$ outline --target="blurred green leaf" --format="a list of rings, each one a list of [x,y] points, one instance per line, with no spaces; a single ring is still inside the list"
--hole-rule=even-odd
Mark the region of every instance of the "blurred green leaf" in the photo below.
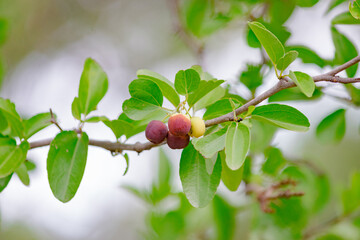
[[[196,138],[192,139],[192,143],[193,143],[196,150],[200,152],[200,154],[206,158],[210,158],[214,156],[217,152],[223,150],[225,146],[225,141],[227,129],[227,127],[223,127],[215,131],[201,138]]]
[[[82,179],[86,164],[89,138],[85,132],[83,132],[80,137],[75,131],[63,131],[57,135],[51,143],[47,159],[47,170],[50,187],[55,197],[62,202],[65,203],[71,200],[75,195]]]
[[[21,181],[25,186],[29,186],[30,184],[30,180],[27,168],[24,162],[22,163],[21,163],[19,167],[15,170],[15,172]]]
[[[36,169],[36,164],[33,162],[29,160],[26,160],[24,163],[28,171],[32,171]]]
[[[198,89],[200,82],[200,77],[198,73],[193,69],[188,69],[186,70],[181,70],[176,74],[175,79],[175,88],[178,93],[182,95],[188,95],[188,94],[193,92]]]
[[[247,43],[250,47],[255,48],[261,48],[261,44],[259,40],[257,38],[254,33],[251,29],[250,26],[247,31]]]
[[[298,52],[299,53],[298,58],[300,58],[304,64],[305,63],[315,64],[321,68],[323,68],[326,64],[326,63],[322,58],[318,56],[318,54],[309,48],[305,46],[297,45],[291,45],[293,46],[289,46],[285,49],[288,51],[293,50]]]
[[[24,120],[25,134],[25,138],[29,138],[36,133],[52,124],[51,120],[52,118],[50,113],[41,113],[34,116],[27,120]],[[56,118],[55,114],[54,117]]]
[[[213,201],[214,217],[216,225],[217,240],[230,240],[234,238],[236,223],[236,211],[234,207],[233,207],[228,203],[223,198],[216,194]]]
[[[271,96],[268,100],[270,102],[290,101],[306,101],[319,99],[323,94],[321,90],[319,88],[315,88],[315,89],[311,98],[310,96],[310,98],[304,95],[299,88],[287,88],[289,89],[285,89]]]
[[[0,97],[0,111],[2,114],[6,119],[11,131],[11,135],[13,136],[22,138],[24,135],[24,128],[22,120],[17,112],[15,108],[15,104],[10,101],[11,100],[5,99],[4,99]]]
[[[360,20],[360,0],[355,0],[349,3],[349,10],[352,16],[356,19]]]
[[[299,88],[307,97],[312,97],[314,91],[316,86],[315,87],[315,83],[311,76],[308,75],[308,74],[301,72],[295,72],[289,71],[289,76],[291,79]]]
[[[159,87],[164,97],[166,98],[176,107],[180,104],[180,99],[174,88],[174,84],[168,80],[168,79],[161,75],[155,72],[149,70],[143,69],[141,69],[137,71],[137,77],[140,79],[147,79],[152,81],[156,83]]]
[[[270,144],[274,136],[274,135],[278,128],[272,125],[253,119],[252,118],[251,125],[252,123],[251,134],[250,151],[253,153],[262,153]]]
[[[318,3],[320,1],[318,0],[296,0],[298,6],[303,7],[311,7]]]
[[[0,19],[0,46],[4,44],[6,40],[8,33],[8,23],[6,19]]]
[[[216,154],[215,154],[210,158],[205,158],[206,169],[209,175],[213,174],[212,173],[217,160],[218,155]]]
[[[245,159],[250,147],[250,132],[249,128],[245,125],[241,123],[236,122],[232,122],[228,129],[226,134],[225,145],[226,165],[232,170],[236,170],[243,166]]]
[[[160,192],[162,196],[167,196],[171,191],[171,164],[169,159],[161,148],[160,147],[159,154],[159,160],[157,178],[156,184],[159,194]]]
[[[278,70],[283,71],[294,61],[295,61],[298,56],[298,52],[293,50],[288,52],[285,55],[279,59],[276,66]]]
[[[6,188],[9,182],[10,181],[13,174],[11,174],[5,177],[0,178],[0,193]]]
[[[221,158],[222,170],[221,178],[225,186],[231,191],[236,191],[240,185],[240,184],[242,180],[244,168],[244,165],[242,165],[239,169],[235,170],[236,171],[230,169],[227,165],[225,160],[226,158],[225,153],[226,152],[223,151],[219,152],[219,157]]]
[[[269,12],[270,17],[273,24],[276,24],[281,25],[287,21],[287,20],[292,14],[296,4],[296,0],[277,0],[275,1],[271,1]]]
[[[357,209],[360,205],[360,173],[358,172],[354,172],[351,176],[350,181],[349,188],[345,189],[342,194],[342,199],[344,215],[352,212]]]
[[[327,13],[329,12],[336,7],[347,1],[348,0],[332,0],[327,11]]]
[[[222,99],[209,106],[203,116],[203,119],[206,120],[212,119],[223,115],[233,111],[241,105],[237,100],[233,99]],[[235,109],[232,107],[235,106]]]
[[[279,127],[294,131],[298,131],[303,132],[309,130],[310,124],[306,116],[296,109],[292,107],[287,105],[273,104],[269,104],[257,107],[252,114],[252,118],[265,121]]]
[[[250,22],[249,25],[269,56],[271,60],[275,65],[281,57],[284,56],[285,52],[283,45],[275,35],[265,28],[265,26],[260,23],[256,22]]]
[[[286,164],[286,160],[283,156],[281,151],[277,148],[271,148],[266,151],[266,160],[262,166],[262,171],[267,174],[273,176],[277,176],[277,175],[280,171],[282,167]]]
[[[123,109],[124,113],[130,118],[134,120],[155,119],[162,119],[167,115],[167,111],[162,108],[163,96],[160,89],[157,84],[150,80],[138,79],[131,82],[129,86],[129,90],[131,98],[123,102]]]
[[[181,155],[180,164],[180,177],[182,184],[183,190],[187,198],[191,204],[195,207],[205,207],[213,198],[220,182],[221,174],[221,163],[220,159],[218,159],[213,171],[210,176],[207,172],[204,158],[193,146],[191,142],[183,151]]]
[[[208,80],[210,81],[201,80],[199,84],[199,85],[198,89],[194,92],[188,95],[188,103],[189,107],[192,107],[197,102],[205,96],[214,89],[224,82],[224,80]]]
[[[29,143],[25,141],[20,143],[20,145],[16,145],[16,141],[13,139],[0,135],[0,179],[9,175],[13,172],[25,161],[27,153],[30,147]]]
[[[261,73],[261,69],[262,65],[252,65],[248,64],[247,67],[247,69],[241,73],[240,78],[239,78],[241,83],[242,83],[253,93],[255,92],[256,88],[262,85],[263,77]]]
[[[205,0],[187,0],[184,1],[181,9],[183,14],[184,24],[187,30],[188,30],[197,37],[200,38],[207,36],[222,28],[226,26],[227,23],[230,19],[226,16],[219,13],[215,13],[213,9],[211,1]]]
[[[85,122],[92,123],[97,123],[103,121],[109,121],[109,119],[105,116],[95,116],[85,119]]]
[[[360,106],[360,89],[359,89],[352,84],[345,84],[344,86],[348,92],[351,98],[352,103],[357,106]]]
[[[334,17],[331,22],[332,25],[339,24],[360,24],[360,20],[359,19],[355,19],[350,13],[351,12],[343,12]]]
[[[344,240],[344,238],[334,234],[330,233],[325,235],[324,235],[316,239],[319,240]]]
[[[343,64],[348,61],[356,57],[358,54],[356,49],[352,42],[344,35],[339,32],[335,27],[331,28],[333,43],[334,41],[335,50],[335,54],[334,63],[338,65]],[[357,71],[358,65],[359,64],[354,64],[354,65],[346,69],[346,74],[347,72],[348,77],[354,77]]]
[[[327,116],[321,121],[317,127],[316,131],[316,135],[317,137],[322,143],[333,144],[340,142],[343,138],[345,134],[346,127],[345,114],[345,109],[339,109]]]
[[[108,79],[106,73],[102,69],[100,65],[94,60],[89,57],[85,62],[83,71],[80,80],[78,100],[81,111],[82,114],[86,115],[95,110],[98,104],[107,92],[108,88]]]

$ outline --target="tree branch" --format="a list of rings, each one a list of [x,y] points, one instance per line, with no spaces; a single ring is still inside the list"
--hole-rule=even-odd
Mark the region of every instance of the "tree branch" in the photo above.
[[[160,144],[154,144],[149,142],[143,143],[138,142],[133,144],[125,144],[117,142],[104,141],[98,140],[89,140],[89,145],[95,146],[103,148],[112,152],[121,152],[125,150],[132,151],[141,152],[166,143],[166,141]],[[273,87],[249,101],[245,104],[240,107],[235,111],[236,115],[246,112],[249,106],[255,106],[262,102],[271,96],[284,89],[291,88],[297,85],[288,78],[283,78],[278,81]],[[313,77],[314,82],[323,82],[342,83],[344,84],[360,82],[360,78],[344,78],[334,75],[346,69],[359,62],[360,62],[360,56],[355,57],[355,58],[327,73],[319,75]],[[205,121],[206,128],[207,127],[229,121],[234,121],[234,116],[233,112],[221,116],[210,120]],[[52,139],[47,139],[43,140],[37,141],[30,143],[30,149],[32,149],[45,146],[50,145]]]

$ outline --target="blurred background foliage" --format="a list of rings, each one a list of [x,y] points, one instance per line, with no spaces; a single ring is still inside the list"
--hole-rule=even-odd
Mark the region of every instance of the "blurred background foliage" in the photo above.
[[[357,55],[360,34],[358,22],[348,14],[348,1],[340,0],[331,1],[321,0],[175,0],[171,1],[117,0],[32,0],[0,0],[0,75],[3,87],[1,94],[10,97],[20,83],[13,77],[17,71],[24,71],[23,62],[37,60],[36,55],[42,55],[49,59],[55,58],[61,51],[69,55],[74,54],[82,61],[87,54],[98,56],[116,79],[111,82],[115,92],[125,96],[126,89],[118,87],[129,82],[139,68],[171,69],[198,64],[206,65],[209,72],[227,76],[225,66],[217,71],[216,67],[222,59],[214,60],[221,51],[232,51],[221,46],[237,34],[243,39],[237,43],[249,45],[245,52],[234,52],[235,56],[244,54],[243,61],[234,63],[237,75],[230,79],[228,88],[231,94],[240,94],[241,100],[253,97],[269,83],[273,73],[264,52],[255,36],[246,26],[247,21],[256,20],[261,22],[287,46],[287,50],[298,50],[300,59],[295,66],[304,68],[314,73],[342,63]],[[142,210],[132,209],[135,213],[123,216],[108,216],[112,220],[103,221],[100,217],[95,225],[100,229],[96,235],[89,231],[81,236],[71,236],[71,230],[59,225],[50,230],[45,228],[28,226],[30,217],[22,222],[10,221],[2,222],[0,239],[191,239],[322,239],[360,239],[360,200],[359,123],[358,109],[360,96],[358,85],[338,86],[336,91],[328,90],[328,85],[321,85],[311,99],[307,99],[296,89],[289,89],[270,97],[269,102],[287,101],[313,115],[312,131],[304,136],[294,137],[280,132],[275,128],[253,120],[251,151],[243,171],[243,181],[236,193],[231,193],[223,186],[212,202],[206,208],[194,209],[179,190],[179,181],[177,172],[178,158],[160,149],[158,156],[152,156],[157,169],[140,187],[130,183],[120,184],[124,194],[129,192],[141,200]],[[315,44],[311,47],[291,37],[297,29],[306,28],[296,16],[297,10],[316,8],[308,17],[315,13],[332,19],[326,26],[334,47],[319,54]],[[298,184],[284,184],[279,188],[306,193],[301,197],[276,199],[263,204],[259,198],[260,192],[290,178]],[[245,183],[258,183],[263,188],[251,192],[245,192]],[[36,84],[43,84],[36,80],[37,71],[44,66],[40,65],[25,79]],[[323,41],[320,34],[315,32],[310,34],[315,42]],[[350,76],[360,76],[354,68],[346,73]],[[117,68],[126,69],[127,74],[115,74]],[[331,114],[338,108],[344,108],[343,114]],[[24,114],[31,112],[25,103],[22,108]],[[316,128],[321,121],[327,121],[324,127]],[[1,201],[1,209],[7,208],[6,201]],[[297,22],[288,23],[294,15]],[[130,222],[142,222],[132,227]],[[122,225],[125,218],[129,224]],[[114,59],[121,59],[117,62],[110,62]],[[130,171],[137,171],[135,165]],[[83,43],[88,48],[80,48]],[[22,101],[28,101],[24,95]],[[35,170],[35,174],[44,174]],[[265,213],[269,209],[274,213]],[[53,219],[58,216],[46,216]]]

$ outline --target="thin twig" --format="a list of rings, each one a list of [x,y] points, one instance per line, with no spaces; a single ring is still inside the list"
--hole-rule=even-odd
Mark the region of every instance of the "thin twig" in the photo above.
[[[60,131],[64,131],[63,130],[58,123],[53,113],[51,107],[50,110],[49,109],[51,117],[50,122],[56,125]]]
[[[158,145],[153,144],[149,142],[145,143],[125,144],[115,142],[95,140],[90,140],[89,144],[93,146],[97,146],[106,149],[110,151],[117,151],[119,152],[124,150],[135,151],[139,153],[145,150],[148,150],[154,147],[165,144],[166,141]],[[285,79],[280,79],[273,87],[256,97],[249,101],[245,104],[238,108],[237,108],[235,112],[237,116],[242,113],[247,111],[249,106],[255,106],[262,102],[271,96],[284,89],[290,88],[296,86],[294,82],[289,81],[286,77]],[[327,73],[315,76],[313,78],[315,82],[325,82],[342,83],[344,84],[360,82],[360,78],[344,78],[331,75],[337,73],[359,62],[360,62],[360,56],[359,56],[336,68],[336,71],[334,70]],[[217,124],[229,121],[234,121],[233,112],[229,112],[231,113],[206,121],[205,124],[208,127]],[[29,144],[31,149],[49,145],[52,139],[47,140],[36,141]]]

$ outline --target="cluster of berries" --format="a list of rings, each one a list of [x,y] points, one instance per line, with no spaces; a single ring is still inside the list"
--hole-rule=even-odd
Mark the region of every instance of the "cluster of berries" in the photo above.
[[[191,118],[187,115],[178,113],[171,116],[168,121],[168,128],[164,122],[156,120],[151,121],[146,128],[145,134],[147,139],[154,144],[158,144],[162,142],[167,138],[167,142],[168,146],[172,149],[182,149],[186,147],[189,143],[190,137],[201,137],[205,132],[205,123],[201,118],[197,117],[193,117]]]

